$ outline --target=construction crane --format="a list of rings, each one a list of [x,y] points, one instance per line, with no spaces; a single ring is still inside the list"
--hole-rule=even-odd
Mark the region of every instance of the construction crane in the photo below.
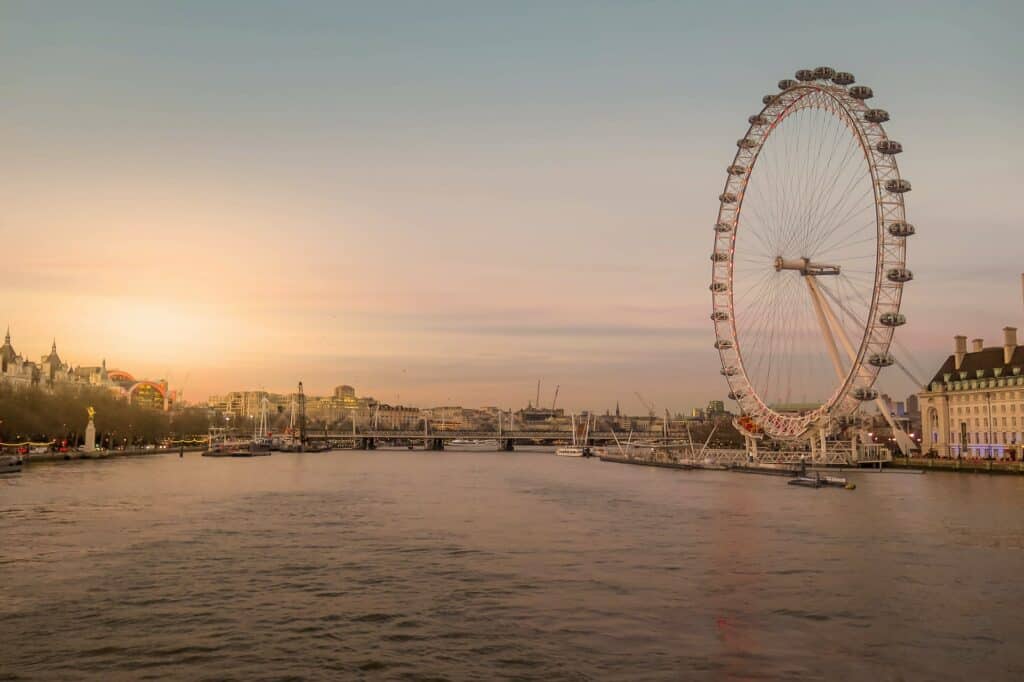
[[[656,415],[656,412],[654,404],[649,402],[638,392],[634,392],[635,395],[641,403],[648,411],[649,417],[653,419]]]
[[[551,407],[552,412],[554,412],[557,401],[558,396],[560,387],[560,385],[556,385],[556,387],[552,403],[552,409]]]

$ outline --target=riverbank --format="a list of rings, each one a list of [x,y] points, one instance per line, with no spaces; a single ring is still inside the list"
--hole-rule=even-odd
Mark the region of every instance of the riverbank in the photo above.
[[[1016,461],[977,459],[904,458],[894,458],[892,462],[887,463],[886,467],[894,469],[919,469],[931,471],[958,473],[1000,474],[1024,475],[1024,462]]]
[[[688,470],[696,468],[694,465],[680,462],[674,462],[650,460],[643,460],[635,458],[618,457],[610,455],[600,455],[599,460],[603,462],[607,462],[648,466]]]
[[[22,459],[25,464],[93,459],[104,459],[118,457],[150,456],[155,455],[177,454],[181,452],[181,447],[171,449],[136,449],[86,452],[82,451],[31,453],[22,455]],[[184,452],[203,452],[204,447],[184,447]]]
[[[881,467],[874,465],[866,467],[807,464],[807,470],[859,472],[864,473],[876,473],[880,472],[921,474],[930,471],[972,474],[1024,475],[1024,462],[1018,461],[992,460],[917,458],[894,458],[891,462],[887,462]],[[785,475],[798,475],[797,469],[776,465],[704,466],[687,463],[672,463],[634,458],[625,458],[601,456],[602,461],[636,465],[682,469],[699,469],[703,468],[722,469],[745,473]]]

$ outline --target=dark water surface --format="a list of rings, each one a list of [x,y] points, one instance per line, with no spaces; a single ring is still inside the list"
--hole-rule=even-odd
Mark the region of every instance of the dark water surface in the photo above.
[[[0,478],[0,679],[621,679],[1024,679],[1024,478],[943,475],[859,474],[857,491],[796,489],[778,478],[711,472],[682,472],[563,458],[548,454],[434,453],[381,451],[288,455],[242,460],[168,456],[34,465],[18,477]]]

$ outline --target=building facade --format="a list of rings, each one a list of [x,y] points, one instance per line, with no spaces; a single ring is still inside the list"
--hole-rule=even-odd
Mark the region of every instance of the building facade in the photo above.
[[[1020,458],[1021,445],[1024,441],[1024,347],[1017,344],[1017,328],[1005,327],[1002,346],[985,347],[983,339],[974,339],[968,352],[966,336],[955,336],[954,351],[944,362],[925,389],[916,395],[921,417],[922,452],[942,457],[985,458]]]
[[[129,373],[118,370],[108,370],[104,359],[99,366],[72,366],[60,358],[55,339],[49,353],[42,356],[38,363],[27,360],[14,349],[8,328],[3,344],[0,348],[0,384],[22,388],[35,387],[50,389],[61,387],[88,386],[108,389],[116,395],[132,403],[156,409],[169,410],[175,402],[175,394],[170,390],[166,380],[153,381],[137,379]]]

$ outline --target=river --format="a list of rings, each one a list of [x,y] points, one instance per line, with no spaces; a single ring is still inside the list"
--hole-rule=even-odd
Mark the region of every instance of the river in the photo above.
[[[661,680],[666,679],[1024,679],[1024,477],[889,473],[855,473],[856,490],[796,488],[779,478],[718,472],[669,470],[557,457],[545,452],[437,453],[380,450],[226,459],[168,455],[35,465],[0,481],[0,679],[411,679]]]

